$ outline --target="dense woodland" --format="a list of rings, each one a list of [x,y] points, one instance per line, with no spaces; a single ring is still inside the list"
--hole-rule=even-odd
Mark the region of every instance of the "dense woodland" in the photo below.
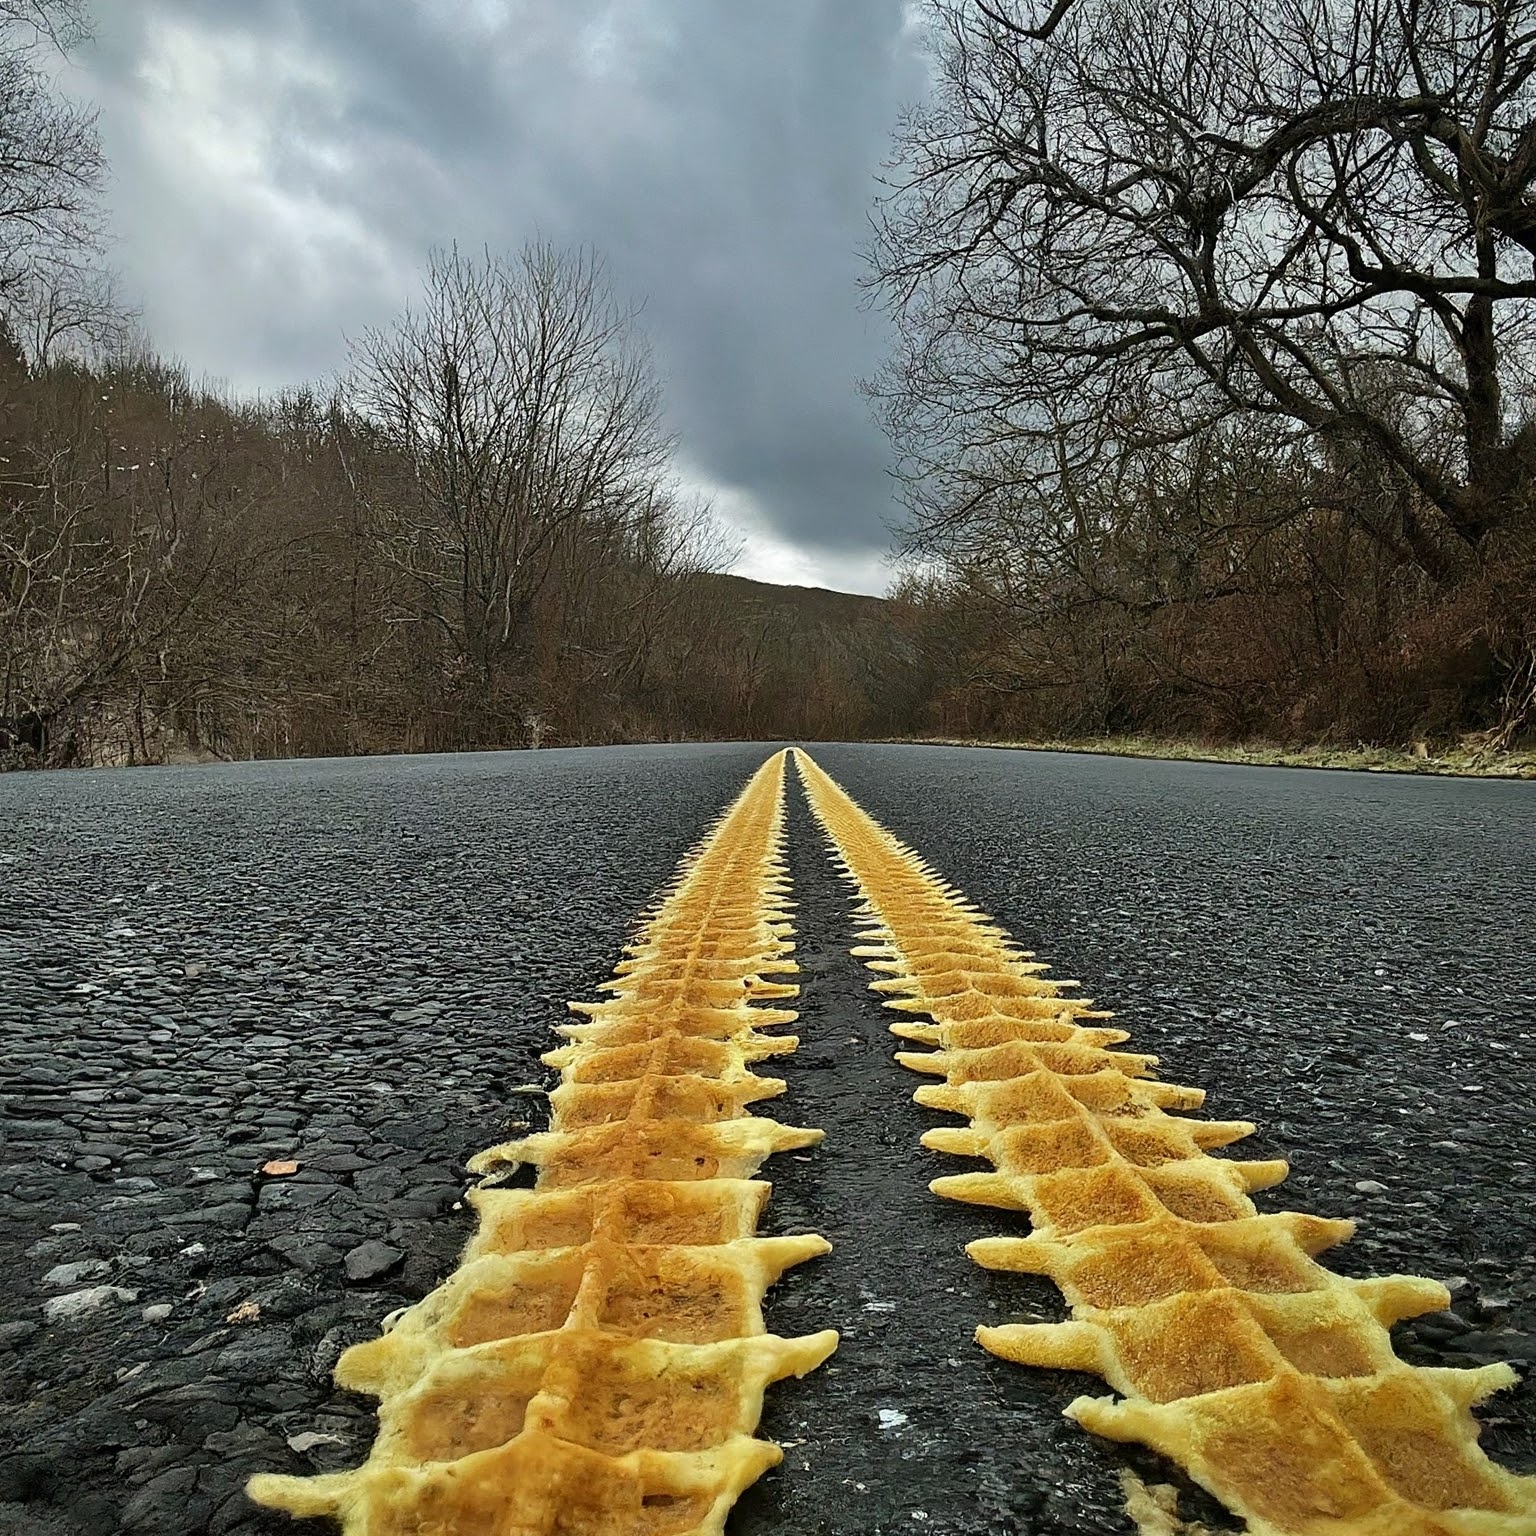
[[[918,598],[929,655],[948,659],[933,705],[934,724],[966,734],[1148,732],[1394,743],[1472,734],[1494,749],[1536,728],[1536,7],[1527,0],[1101,0],[935,0],[927,6],[936,87],[900,130],[873,256],[876,284],[897,318],[901,345],[871,391],[902,456],[909,552],[926,562]]]
[[[0,546],[8,584],[0,614],[0,719],[13,760],[59,763],[152,762],[183,755],[303,755],[709,736],[818,736],[899,729],[879,703],[895,637],[880,601],[760,585],[710,573],[712,532],[697,510],[674,505],[663,482],[599,483],[605,467],[581,466],[595,483],[558,492],[573,503],[558,523],[546,508],[520,527],[521,493],[449,479],[477,472],[453,461],[439,486],[371,421],[304,393],[245,407],[193,389],[180,370],[144,356],[91,367],[68,360],[30,369],[13,348],[0,370],[4,417]],[[576,472],[567,443],[560,472]]]
[[[898,131],[870,257],[871,285],[894,315],[899,344],[869,392],[894,444],[907,573],[889,601],[763,586],[716,574],[730,559],[708,510],[678,493],[663,403],[633,310],[610,290],[599,253],[537,245],[509,254],[442,249],[410,310],[356,340],[340,381],[255,401],[200,387],[141,338],[111,283],[96,203],[105,171],[91,114],[55,94],[48,62],[82,37],[86,17],[71,0],[0,0],[0,763],[52,765],[707,737],[1067,736],[1129,732],[1378,744],[1468,737],[1497,750],[1536,729],[1536,266],[1536,0],[1055,0],[929,0],[934,89]]]

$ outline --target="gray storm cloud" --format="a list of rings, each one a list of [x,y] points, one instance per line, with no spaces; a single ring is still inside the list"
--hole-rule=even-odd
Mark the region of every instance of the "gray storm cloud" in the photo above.
[[[266,389],[335,372],[345,359],[344,334],[388,320],[409,295],[432,244],[514,246],[533,235],[600,248],[621,291],[641,298],[688,468],[744,526],[762,574],[875,587],[894,509],[886,446],[856,389],[888,344],[882,318],[861,305],[857,284],[876,174],[901,107],[919,95],[925,75],[903,0],[415,0],[157,0],[98,7],[98,39],[78,62],[74,87],[101,102],[120,267],[157,345],[238,389]]]

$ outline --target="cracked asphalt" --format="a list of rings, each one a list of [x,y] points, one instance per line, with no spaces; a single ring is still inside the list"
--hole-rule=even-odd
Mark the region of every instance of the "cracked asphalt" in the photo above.
[[[371,1405],[330,1387],[336,1355],[445,1275],[469,1231],[462,1160],[538,1115],[538,1059],[569,998],[592,997],[640,912],[770,747],[732,744],[10,776],[0,783],[0,1529],[30,1536],[309,1531],[250,1505],[239,1490],[249,1472],[352,1466],[372,1438]],[[1536,1064],[1536,786],[936,748],[830,746],[811,750],[854,796],[1163,1058],[1162,1074],[1208,1088],[1210,1115],[1261,1122],[1243,1156],[1289,1156],[1293,1177],[1260,1202],[1361,1218],[1361,1235],[1330,1260],[1346,1273],[1429,1273],[1453,1285],[1454,1311],[1400,1328],[1401,1352],[1425,1365],[1536,1357],[1536,1174],[1528,1127]],[[834,1253],[789,1274],[769,1299],[768,1324],[783,1334],[836,1325],[845,1342],[826,1368],[771,1393],[764,1429],[787,1445],[786,1461],[738,1506],[733,1533],[1124,1533],[1117,1469],[1168,1476],[1155,1460],[1094,1441],[1059,1416],[1092,1379],[1006,1366],[971,1342],[976,1322],[1061,1315],[1051,1286],[974,1267],[959,1246],[1007,1217],[936,1200],[924,1187],[949,1161],[916,1145],[935,1115],[919,1109],[849,945],[848,901],[794,788],[791,818],[804,1015],[779,1118],[828,1130],[815,1153],[774,1159],[767,1232],[809,1225],[833,1240]],[[1525,1384],[1488,1405],[1485,1444],[1506,1464],[1536,1471],[1536,1394]]]

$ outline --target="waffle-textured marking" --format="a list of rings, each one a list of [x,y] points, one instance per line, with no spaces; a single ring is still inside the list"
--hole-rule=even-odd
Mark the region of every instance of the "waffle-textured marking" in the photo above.
[[[1412,1368],[1395,1355],[1387,1332],[1393,1322],[1450,1305],[1444,1286],[1415,1276],[1352,1281],[1321,1267],[1315,1256],[1352,1235],[1354,1223],[1289,1212],[1260,1214],[1248,1196],[1285,1178],[1284,1162],[1236,1162],[1208,1154],[1253,1132],[1251,1123],[1193,1120],[1171,1112],[1200,1107],[1204,1093],[1156,1080],[1154,1058],[1113,1049],[1128,1038],[1006,939],[1007,935],[866,814],[803,752],[796,757],[813,809],[862,901],[866,943],[853,951],[885,975],[873,988],[893,995],[886,1007],[930,1021],[893,1024],[893,1033],[934,1049],[897,1054],[903,1065],[943,1080],[916,1091],[917,1102],[967,1118],[968,1127],[930,1130],[922,1140],[932,1149],[990,1161],[994,1170],[937,1178],[930,1188],[952,1199],[1029,1213],[1031,1235],[980,1239],[966,1250],[985,1267],[1050,1276],[1072,1306],[1070,1322],[978,1328],[978,1340],[993,1353],[1020,1363],[1098,1373],[1123,1397],[1076,1399],[1066,1412],[1089,1429],[1115,1439],[1140,1441],[1169,1456],[1264,1536],[1534,1536],[1536,1480],[1513,1476],[1482,1454],[1471,1406],[1516,1379],[1507,1364],[1463,1371]]]
[[[480,1223],[458,1269],[432,1294],[397,1317],[380,1338],[348,1349],[337,1366],[337,1383],[379,1398],[379,1434],[363,1467],[305,1479],[262,1474],[249,1483],[254,1499],[298,1516],[333,1516],[348,1536],[696,1536],[720,1532],[731,1505],[783,1452],[754,1436],[768,1383],[812,1370],[835,1349],[835,1331],[788,1340],[765,1333],[762,1295],[787,1267],[827,1251],[823,1238],[754,1236],[770,1186],[751,1177],[771,1152],[815,1144],[823,1134],[749,1115],[747,1105],[783,1092],[784,1082],[752,1073],[756,1060],[795,1049],[796,1037],[758,1032],[797,1017],[777,1004],[795,995],[793,959],[782,851],[784,753],[771,758],[692,855],[596,1003],[571,1005],[585,1020],[561,1030],[568,1042],[543,1059],[560,1070],[549,1131],[482,1152],[470,1165],[488,1181],[469,1194]],[[532,1189],[495,1188],[493,1180],[523,1163],[538,1168]]]

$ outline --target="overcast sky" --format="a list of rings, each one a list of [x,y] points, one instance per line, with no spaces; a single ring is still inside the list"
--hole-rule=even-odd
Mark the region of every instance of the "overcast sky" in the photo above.
[[[412,293],[429,247],[450,242],[510,249],[532,236],[599,247],[621,292],[641,298],[684,453],[682,469],[746,537],[742,574],[867,591],[884,589],[887,524],[894,514],[886,445],[856,388],[887,347],[884,319],[863,306],[857,285],[875,178],[900,109],[920,94],[924,73],[908,0],[96,0],[97,39],[77,57],[70,88],[96,99],[114,179],[110,202],[122,282],[157,347],[242,392],[332,376],[345,360],[345,335],[389,320]]]

